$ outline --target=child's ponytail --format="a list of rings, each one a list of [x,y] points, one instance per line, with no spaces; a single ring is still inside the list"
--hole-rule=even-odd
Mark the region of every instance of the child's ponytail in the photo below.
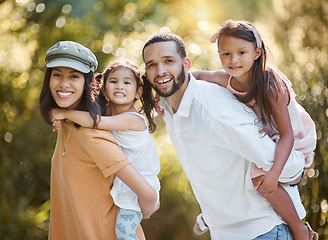
[[[97,95],[97,96],[96,100],[99,105],[101,109],[101,115],[105,115],[106,110],[106,106],[107,102],[106,99],[105,94],[103,91],[103,83],[102,81],[103,75],[102,73],[98,73],[95,77],[94,79],[93,90]]]
[[[149,82],[146,77],[146,76],[143,75],[142,78],[143,83],[142,85],[143,89],[143,93],[141,98],[140,99],[142,106],[140,109],[140,111],[144,113],[148,121],[148,124],[149,132],[152,133],[156,130],[156,125],[154,121],[154,112],[155,102],[154,97],[152,93],[152,88]]]

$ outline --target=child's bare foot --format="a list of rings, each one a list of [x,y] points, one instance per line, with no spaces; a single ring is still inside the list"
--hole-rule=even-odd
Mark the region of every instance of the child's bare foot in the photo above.
[[[307,222],[306,221],[306,226],[309,232],[309,240],[319,240],[319,237],[317,232],[313,231],[309,223]]]
[[[296,240],[318,240],[318,235],[317,233],[313,231],[308,222],[306,222],[306,226],[305,226],[300,229],[295,233],[293,231],[293,239]]]

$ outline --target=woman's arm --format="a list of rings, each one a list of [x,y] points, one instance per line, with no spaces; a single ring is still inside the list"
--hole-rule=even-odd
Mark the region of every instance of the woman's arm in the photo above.
[[[278,184],[278,180],[280,175],[291,152],[294,142],[293,130],[291,124],[288,110],[287,106],[288,102],[288,97],[283,91],[279,91],[277,95],[277,101],[271,104],[274,110],[273,117],[280,137],[278,141],[276,146],[273,166],[271,168],[264,177],[262,183],[258,186],[259,190],[265,193],[270,193],[275,190]]]
[[[120,130],[130,130],[141,131],[146,129],[144,121],[139,117],[133,114],[129,113],[124,113],[113,116],[102,116],[99,123],[97,127],[99,129],[112,131],[113,130],[119,131]],[[67,119],[80,125],[83,127],[92,128],[94,123],[93,120],[88,112],[75,110],[56,109],[52,109],[51,112],[52,119],[56,119],[59,120],[63,119]]]
[[[221,86],[226,87],[227,83],[226,77],[227,79],[227,74],[225,71],[221,70],[218,71],[198,71],[192,72],[192,75],[198,80],[204,80],[208,82],[215,83]]]
[[[138,197],[139,204],[143,214],[143,219],[147,219],[160,207],[156,205],[157,201],[157,195],[155,190],[140,174],[133,166],[134,165],[130,164],[125,167],[116,173],[116,176],[120,178]]]

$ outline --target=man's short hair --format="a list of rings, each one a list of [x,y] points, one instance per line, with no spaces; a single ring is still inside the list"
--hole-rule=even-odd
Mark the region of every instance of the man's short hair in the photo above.
[[[172,33],[158,33],[154,35],[147,40],[143,48],[142,52],[143,60],[144,58],[144,51],[146,47],[154,43],[161,42],[175,42],[177,52],[181,57],[183,60],[186,56],[186,51],[185,44],[181,38],[177,35]]]

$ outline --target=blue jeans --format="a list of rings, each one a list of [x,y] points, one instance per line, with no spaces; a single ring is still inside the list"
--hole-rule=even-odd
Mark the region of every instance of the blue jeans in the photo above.
[[[272,229],[272,230],[266,233],[255,238],[254,240],[293,240],[293,238],[291,232],[289,228],[286,224],[281,224],[276,226]]]

